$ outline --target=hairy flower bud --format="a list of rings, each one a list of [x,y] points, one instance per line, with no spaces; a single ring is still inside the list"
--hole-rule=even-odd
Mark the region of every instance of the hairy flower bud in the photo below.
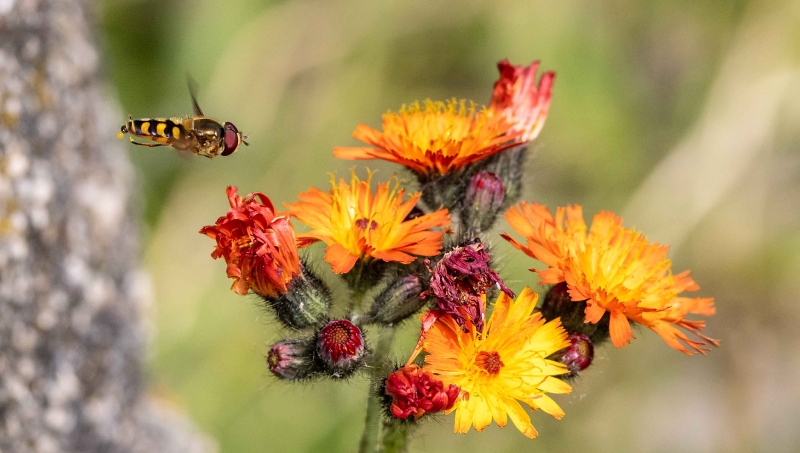
[[[586,305],[586,301],[573,301],[565,281],[551,287],[544,298],[544,302],[541,308],[542,316],[549,321],[559,317],[566,331],[570,334],[583,334],[590,338],[592,344],[597,345],[609,339],[609,316],[608,312],[597,324],[584,322]]]
[[[435,297],[439,308],[444,312],[450,314],[461,327],[465,328],[465,319],[470,319],[479,333],[483,331],[484,322],[485,304],[482,297],[490,287],[496,286],[512,298],[514,293],[502,282],[497,273],[489,266],[490,257],[482,243],[477,239],[463,246],[456,247],[445,255],[434,267],[429,290],[423,293],[420,297],[426,297],[431,294]]]
[[[371,322],[389,325],[397,323],[405,319],[419,310],[425,305],[425,300],[419,297],[423,290],[421,279],[418,275],[412,274],[399,279],[390,285],[375,298],[370,311],[366,318]]]
[[[325,284],[303,264],[300,273],[289,282],[288,289],[286,293],[274,298],[264,297],[266,304],[274,310],[280,322],[287,327],[297,330],[320,325],[328,319],[328,313],[331,303],[331,293]]]
[[[339,319],[328,322],[316,335],[317,353],[333,377],[345,377],[354,371],[362,362],[365,351],[365,342],[360,328],[346,319]]]
[[[503,208],[507,207],[517,201],[520,196],[522,188],[522,177],[525,160],[527,153],[527,145],[519,145],[489,158],[482,168],[483,171],[490,172],[501,179],[504,190],[504,200],[502,204]]]
[[[312,342],[306,339],[298,339],[289,338],[280,341],[272,345],[269,351],[266,359],[269,369],[276,377],[287,380],[303,379],[310,376],[314,370],[314,366]]]
[[[567,339],[571,342],[569,346],[555,353],[552,357],[552,359],[566,365],[570,372],[569,377],[573,377],[588,367],[592,363],[594,355],[594,347],[590,338],[583,334],[570,334]]]
[[[462,224],[467,232],[476,233],[491,228],[503,206],[505,198],[505,192],[502,181],[496,174],[486,171],[480,171],[471,177],[461,213]]]
[[[419,368],[417,365],[411,364],[405,366],[390,374],[385,382],[385,395],[389,397],[385,399],[385,404],[389,406],[387,412],[399,419],[405,419],[412,415],[417,419],[426,414],[449,410],[453,407],[460,392],[459,387],[451,384],[447,386],[432,374]]]

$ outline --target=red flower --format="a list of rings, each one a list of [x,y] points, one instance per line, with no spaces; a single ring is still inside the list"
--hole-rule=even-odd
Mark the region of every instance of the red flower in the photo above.
[[[542,75],[538,87],[536,83],[536,74],[539,62],[534,62],[528,67],[511,65],[507,59],[498,63],[500,78],[495,84],[490,108],[499,114],[511,126],[510,133],[519,133],[521,142],[527,142],[536,138],[544,125],[552,97],[552,88],[555,76],[555,72],[547,72]]]
[[[227,276],[236,280],[230,289],[243,296],[251,289],[257,294],[267,297],[276,297],[287,292],[289,282],[300,273],[300,264],[294,231],[288,217],[276,216],[274,206],[268,197],[261,193],[252,193],[243,198],[237,195],[237,188],[229,185],[227,193],[231,208],[226,215],[219,218],[215,224],[203,227],[199,232],[216,240],[217,244],[211,256],[215,259],[223,257],[227,264]]]
[[[430,283],[430,289],[420,295],[426,298],[430,293],[434,296],[440,309],[445,313],[449,313],[461,327],[465,328],[465,319],[470,319],[478,332],[483,332],[485,305],[483,297],[489,287],[496,286],[512,298],[514,293],[502,282],[497,273],[489,266],[490,258],[483,245],[478,239],[473,242],[464,246],[455,248],[449,252],[435,265]]]
[[[317,344],[319,355],[328,366],[334,370],[338,370],[342,369],[347,370],[358,364],[365,352],[364,339],[360,328],[346,319],[340,319],[331,321],[327,324],[318,332],[317,339]]]
[[[385,383],[385,393],[393,399],[390,409],[393,416],[400,419],[404,419],[412,415],[417,419],[424,414],[450,410],[455,403],[460,391],[459,387],[453,384],[446,386],[432,374],[421,369],[416,365],[412,364],[405,366],[390,374]]]

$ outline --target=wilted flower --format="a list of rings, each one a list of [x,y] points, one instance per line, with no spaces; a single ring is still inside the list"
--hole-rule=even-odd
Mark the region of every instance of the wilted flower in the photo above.
[[[504,60],[497,64],[500,72],[500,78],[495,84],[490,108],[499,114],[510,126],[511,133],[518,134],[520,142],[528,142],[536,138],[544,125],[552,98],[552,88],[555,76],[555,72],[547,72],[543,74],[537,87],[536,77],[539,61],[534,62],[528,67],[510,65],[509,60]]]
[[[420,369],[417,365],[411,364],[405,366],[390,374],[385,382],[385,392],[392,400],[389,410],[393,416],[399,419],[405,419],[412,415],[417,419],[426,414],[450,410],[458,397],[460,389],[455,385],[446,385],[430,373]]]
[[[490,287],[496,286],[512,298],[513,294],[489,265],[490,257],[480,241],[476,240],[474,242],[455,248],[449,252],[435,265],[430,282],[430,289],[422,294],[422,298],[432,294],[436,299],[437,304],[442,311],[451,315],[458,324],[465,328],[467,318],[475,326],[478,332],[482,332],[484,324],[484,303],[482,297]]]
[[[199,232],[216,240],[217,244],[211,256],[215,259],[223,257],[227,264],[227,276],[236,280],[230,289],[243,296],[250,289],[261,296],[274,297],[286,293],[289,282],[300,273],[300,264],[294,231],[288,218],[276,215],[274,207],[270,199],[261,193],[252,193],[244,197],[238,196],[236,187],[230,186],[226,189],[231,208],[226,215],[219,218],[214,225],[203,227]]]
[[[337,186],[333,180],[333,188],[329,193],[313,188],[299,196],[302,201],[285,205],[292,215],[314,229],[310,232],[297,235],[304,245],[319,241],[329,244],[324,257],[336,273],[345,273],[351,270],[359,258],[369,257],[386,261],[392,261],[408,264],[418,256],[436,256],[440,251],[444,231],[435,231],[430,229],[450,226],[448,210],[442,210],[405,220],[420,199],[420,194],[414,193],[404,202],[405,189],[399,189],[399,182],[378,184],[377,190],[374,194],[370,188],[371,177],[363,182],[353,174],[349,185],[342,178]]]
[[[328,322],[317,334],[317,347],[319,355],[325,364],[334,372],[342,372],[347,373],[356,367],[363,357],[365,350],[364,339],[360,328],[346,319],[339,319]]]
[[[602,212],[596,215],[588,232],[580,206],[559,207],[555,218],[544,206],[534,203],[521,203],[506,212],[506,218],[513,229],[527,239],[527,245],[522,245],[508,235],[503,235],[513,246],[546,264],[550,268],[537,271],[543,283],[554,284],[566,282],[572,301],[586,301],[585,322],[598,323],[608,310],[610,314],[609,333],[615,347],[625,346],[633,336],[630,325],[631,321],[645,325],[660,335],[671,347],[691,355],[681,341],[697,352],[704,353],[706,344],[718,346],[718,342],[700,333],[706,322],[685,320],[687,314],[713,315],[715,311],[712,298],[693,298],[679,297],[680,292],[700,289],[687,271],[673,276],[671,270],[671,261],[666,258],[668,247],[649,242],[642,234],[622,227],[622,220],[609,212]],[[681,327],[703,340],[693,340],[676,327]]]
[[[508,417],[519,430],[531,439],[538,434],[531,424],[529,415],[519,403],[523,403],[534,409],[540,409],[558,419],[564,416],[563,410],[545,393],[569,393],[572,387],[554,376],[566,374],[568,370],[564,365],[545,358],[569,345],[566,333],[557,319],[546,324],[540,313],[534,313],[538,296],[526,287],[515,302],[507,294],[500,293],[484,333],[479,332],[471,320],[466,319],[465,330],[449,315],[440,316],[419,342],[422,351],[426,352],[424,370],[435,375],[446,384],[456,385],[466,394],[455,403],[455,432],[466,433],[472,425],[479,432],[494,420],[501,427],[506,426]]]
[[[427,100],[421,106],[418,102],[395,113],[390,112],[383,115],[382,132],[361,123],[354,132],[353,137],[375,148],[354,148],[338,147],[333,150],[336,157],[353,160],[380,159],[401,164],[421,175],[443,175],[502,151],[521,142],[516,136],[509,133],[509,124],[491,110],[479,110],[473,105],[467,106],[465,101],[436,102]]]

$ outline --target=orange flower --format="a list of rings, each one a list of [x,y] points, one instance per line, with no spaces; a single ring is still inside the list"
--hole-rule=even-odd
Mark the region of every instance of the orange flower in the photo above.
[[[479,332],[471,320],[466,319],[465,331],[450,314],[444,314],[436,319],[427,331],[423,331],[416,349],[409,360],[409,365],[421,351],[426,352],[424,371],[431,373],[446,384],[458,386],[464,394],[449,411],[456,410],[454,430],[459,433],[467,433],[471,426],[480,432],[494,420],[500,427],[507,425],[509,419],[526,437],[533,438],[538,434],[531,423],[530,417],[520,403],[536,410],[540,409],[558,419],[564,416],[563,409],[545,393],[562,394],[571,393],[572,387],[556,377],[570,372],[563,364],[547,359],[554,353],[570,345],[567,334],[558,319],[546,322],[535,308],[539,297],[526,287],[514,302],[505,292],[499,295],[484,332]],[[426,312],[421,318],[427,320],[430,314]]]
[[[691,355],[684,343],[697,352],[704,353],[707,343],[718,347],[718,341],[704,336],[701,332],[706,322],[684,319],[689,314],[708,316],[715,314],[713,299],[679,297],[680,292],[700,289],[687,271],[673,276],[670,262],[666,257],[669,247],[650,242],[640,233],[622,227],[622,219],[609,212],[601,212],[595,216],[588,232],[580,206],[559,207],[555,219],[544,206],[533,203],[521,203],[506,212],[505,217],[514,230],[526,238],[528,245],[522,245],[506,234],[501,235],[515,247],[547,265],[548,269],[537,271],[543,285],[566,282],[572,301],[586,301],[585,322],[597,323],[608,310],[610,314],[609,330],[613,344],[617,347],[625,346],[632,337],[630,320],[645,325],[660,335],[671,347]],[[699,340],[690,339],[679,327],[697,336]]]
[[[336,273],[345,273],[352,269],[358,259],[368,257],[407,264],[416,258],[411,255],[426,256],[437,256],[441,248],[444,231],[431,231],[435,227],[448,227],[450,223],[448,211],[442,210],[405,220],[420,198],[420,193],[411,194],[409,201],[402,202],[406,189],[400,189],[398,180],[394,177],[394,183],[379,183],[375,194],[370,190],[371,176],[364,182],[353,174],[349,185],[341,178],[338,185],[332,180],[333,189],[328,193],[312,188],[299,196],[302,201],[285,205],[293,216],[314,230],[298,236],[303,246],[320,240],[328,244],[325,259]]]
[[[380,159],[401,164],[419,174],[426,175],[445,174],[495,154],[519,143],[517,136],[509,133],[509,125],[491,110],[476,110],[474,103],[467,107],[465,101],[452,100],[447,103],[426,100],[422,107],[418,101],[409,107],[404,106],[398,113],[389,112],[383,115],[382,132],[361,123],[353,133],[353,137],[375,148],[352,148],[338,147],[334,149],[334,155],[339,158],[353,160]]]
[[[490,108],[497,112],[511,127],[510,132],[520,134],[521,142],[527,142],[536,138],[543,127],[547,116],[552,96],[552,88],[555,76],[554,72],[545,72],[540,79],[538,88],[536,82],[536,73],[540,62],[536,61],[527,67],[511,65],[506,59],[497,64],[500,72],[500,78],[495,84]]]
[[[199,232],[216,240],[217,244],[211,256],[215,259],[223,257],[228,265],[227,270],[228,277],[236,280],[231,288],[236,294],[245,295],[249,289],[262,296],[275,297],[288,291],[287,285],[296,276],[300,274],[300,262],[293,228],[288,218],[275,215],[275,209],[270,199],[261,193],[252,193],[243,198],[237,195],[237,188],[229,185],[227,193],[231,208],[226,215],[219,218],[215,224],[203,227]]]

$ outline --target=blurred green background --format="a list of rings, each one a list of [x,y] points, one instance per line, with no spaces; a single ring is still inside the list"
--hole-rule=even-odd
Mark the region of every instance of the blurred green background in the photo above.
[[[410,450],[422,452],[468,451],[731,452],[800,451],[800,306],[800,88],[800,1],[529,1],[421,1],[99,0],[98,12],[109,77],[122,108],[119,117],[182,116],[191,112],[184,76],[189,71],[200,84],[199,102],[207,114],[235,124],[250,137],[251,146],[226,159],[182,158],[171,151],[129,147],[144,193],[142,229],[145,266],[153,278],[149,375],[155,397],[184,411],[226,451],[354,451],[361,431],[366,401],[366,380],[294,386],[271,379],[263,359],[268,345],[282,337],[279,328],[249,299],[230,293],[224,262],[211,260],[212,241],[196,232],[226,211],[225,185],[237,185],[242,193],[262,190],[278,203],[291,201],[310,186],[327,187],[331,171],[343,176],[355,165],[363,175],[364,164],[334,160],[332,147],[357,143],[349,135],[360,121],[377,127],[381,113],[417,99],[458,97],[488,103],[499,59],[523,65],[540,58],[543,69],[558,71],[550,115],[528,167],[525,199],[555,205],[582,203],[587,217],[602,209],[614,210],[653,240],[670,244],[675,271],[691,269],[702,289],[697,295],[717,297],[718,314],[710,319],[707,334],[724,342],[707,357],[688,357],[667,347],[652,331],[639,330],[634,344],[617,351],[605,346],[570,394],[557,399],[568,415],[560,422],[537,412],[532,417],[541,437],[530,442],[512,427],[452,435],[452,415],[423,425]],[[503,276],[516,292],[538,280],[526,270],[535,263],[497,241]],[[403,360],[412,348],[417,326],[409,323],[396,347]],[[382,180],[399,168],[369,161]],[[312,252],[330,281],[334,280],[315,247]]]

